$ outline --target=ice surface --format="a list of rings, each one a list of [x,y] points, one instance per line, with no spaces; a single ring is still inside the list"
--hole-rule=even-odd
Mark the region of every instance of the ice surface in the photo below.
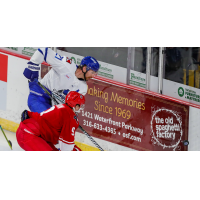
[[[12,143],[12,150],[15,151],[24,151],[18,144],[16,138],[16,133],[11,132],[4,129],[3,129],[5,134],[6,134],[7,139],[11,141]],[[0,151],[11,151],[10,147],[7,142],[4,136],[4,135],[0,129]]]

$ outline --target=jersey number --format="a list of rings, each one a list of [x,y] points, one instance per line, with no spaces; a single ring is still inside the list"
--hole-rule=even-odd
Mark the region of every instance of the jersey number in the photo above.
[[[64,58],[61,56],[57,53],[56,52],[55,58],[59,59],[57,60],[62,60]]]
[[[75,132],[75,127],[73,127],[72,130],[72,135],[74,136],[75,135],[74,130]]]

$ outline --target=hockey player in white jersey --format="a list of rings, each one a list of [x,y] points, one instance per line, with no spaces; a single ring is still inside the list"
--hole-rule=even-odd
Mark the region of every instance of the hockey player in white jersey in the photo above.
[[[70,91],[74,91],[78,92],[84,96],[87,92],[87,86],[86,81],[96,76],[100,67],[98,61],[94,58],[90,56],[83,58],[80,65],[78,66],[70,59],[64,56],[61,56],[49,48],[39,48],[34,54],[31,58],[27,64],[29,65],[25,69],[23,74],[29,81],[29,85],[30,93],[28,99],[28,106],[32,112],[36,112],[40,113],[48,109],[52,106],[50,97],[43,91],[37,83],[40,69],[39,65],[44,61],[51,65],[52,69],[48,72],[40,82],[43,84],[50,93],[55,89],[58,91],[62,90],[65,96]]]

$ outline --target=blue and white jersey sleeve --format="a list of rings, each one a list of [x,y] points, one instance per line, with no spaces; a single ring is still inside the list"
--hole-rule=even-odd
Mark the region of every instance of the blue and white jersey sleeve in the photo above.
[[[47,48],[39,48],[34,54],[31,58],[31,60],[30,61],[37,64],[41,64],[44,61],[51,65],[51,66],[57,73],[62,74],[67,72],[68,70],[70,73],[70,68],[66,67],[66,58],[65,56],[61,56],[57,53],[52,50],[53,49]]]

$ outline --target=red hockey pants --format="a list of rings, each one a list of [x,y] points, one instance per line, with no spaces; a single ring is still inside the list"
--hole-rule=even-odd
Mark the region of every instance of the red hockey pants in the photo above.
[[[16,135],[17,141],[20,147],[26,151],[58,151],[58,150],[53,144],[49,143],[40,137],[38,131],[37,127],[36,127],[32,124],[26,123],[25,125],[22,121],[16,133]],[[33,131],[34,130],[36,131]]]

